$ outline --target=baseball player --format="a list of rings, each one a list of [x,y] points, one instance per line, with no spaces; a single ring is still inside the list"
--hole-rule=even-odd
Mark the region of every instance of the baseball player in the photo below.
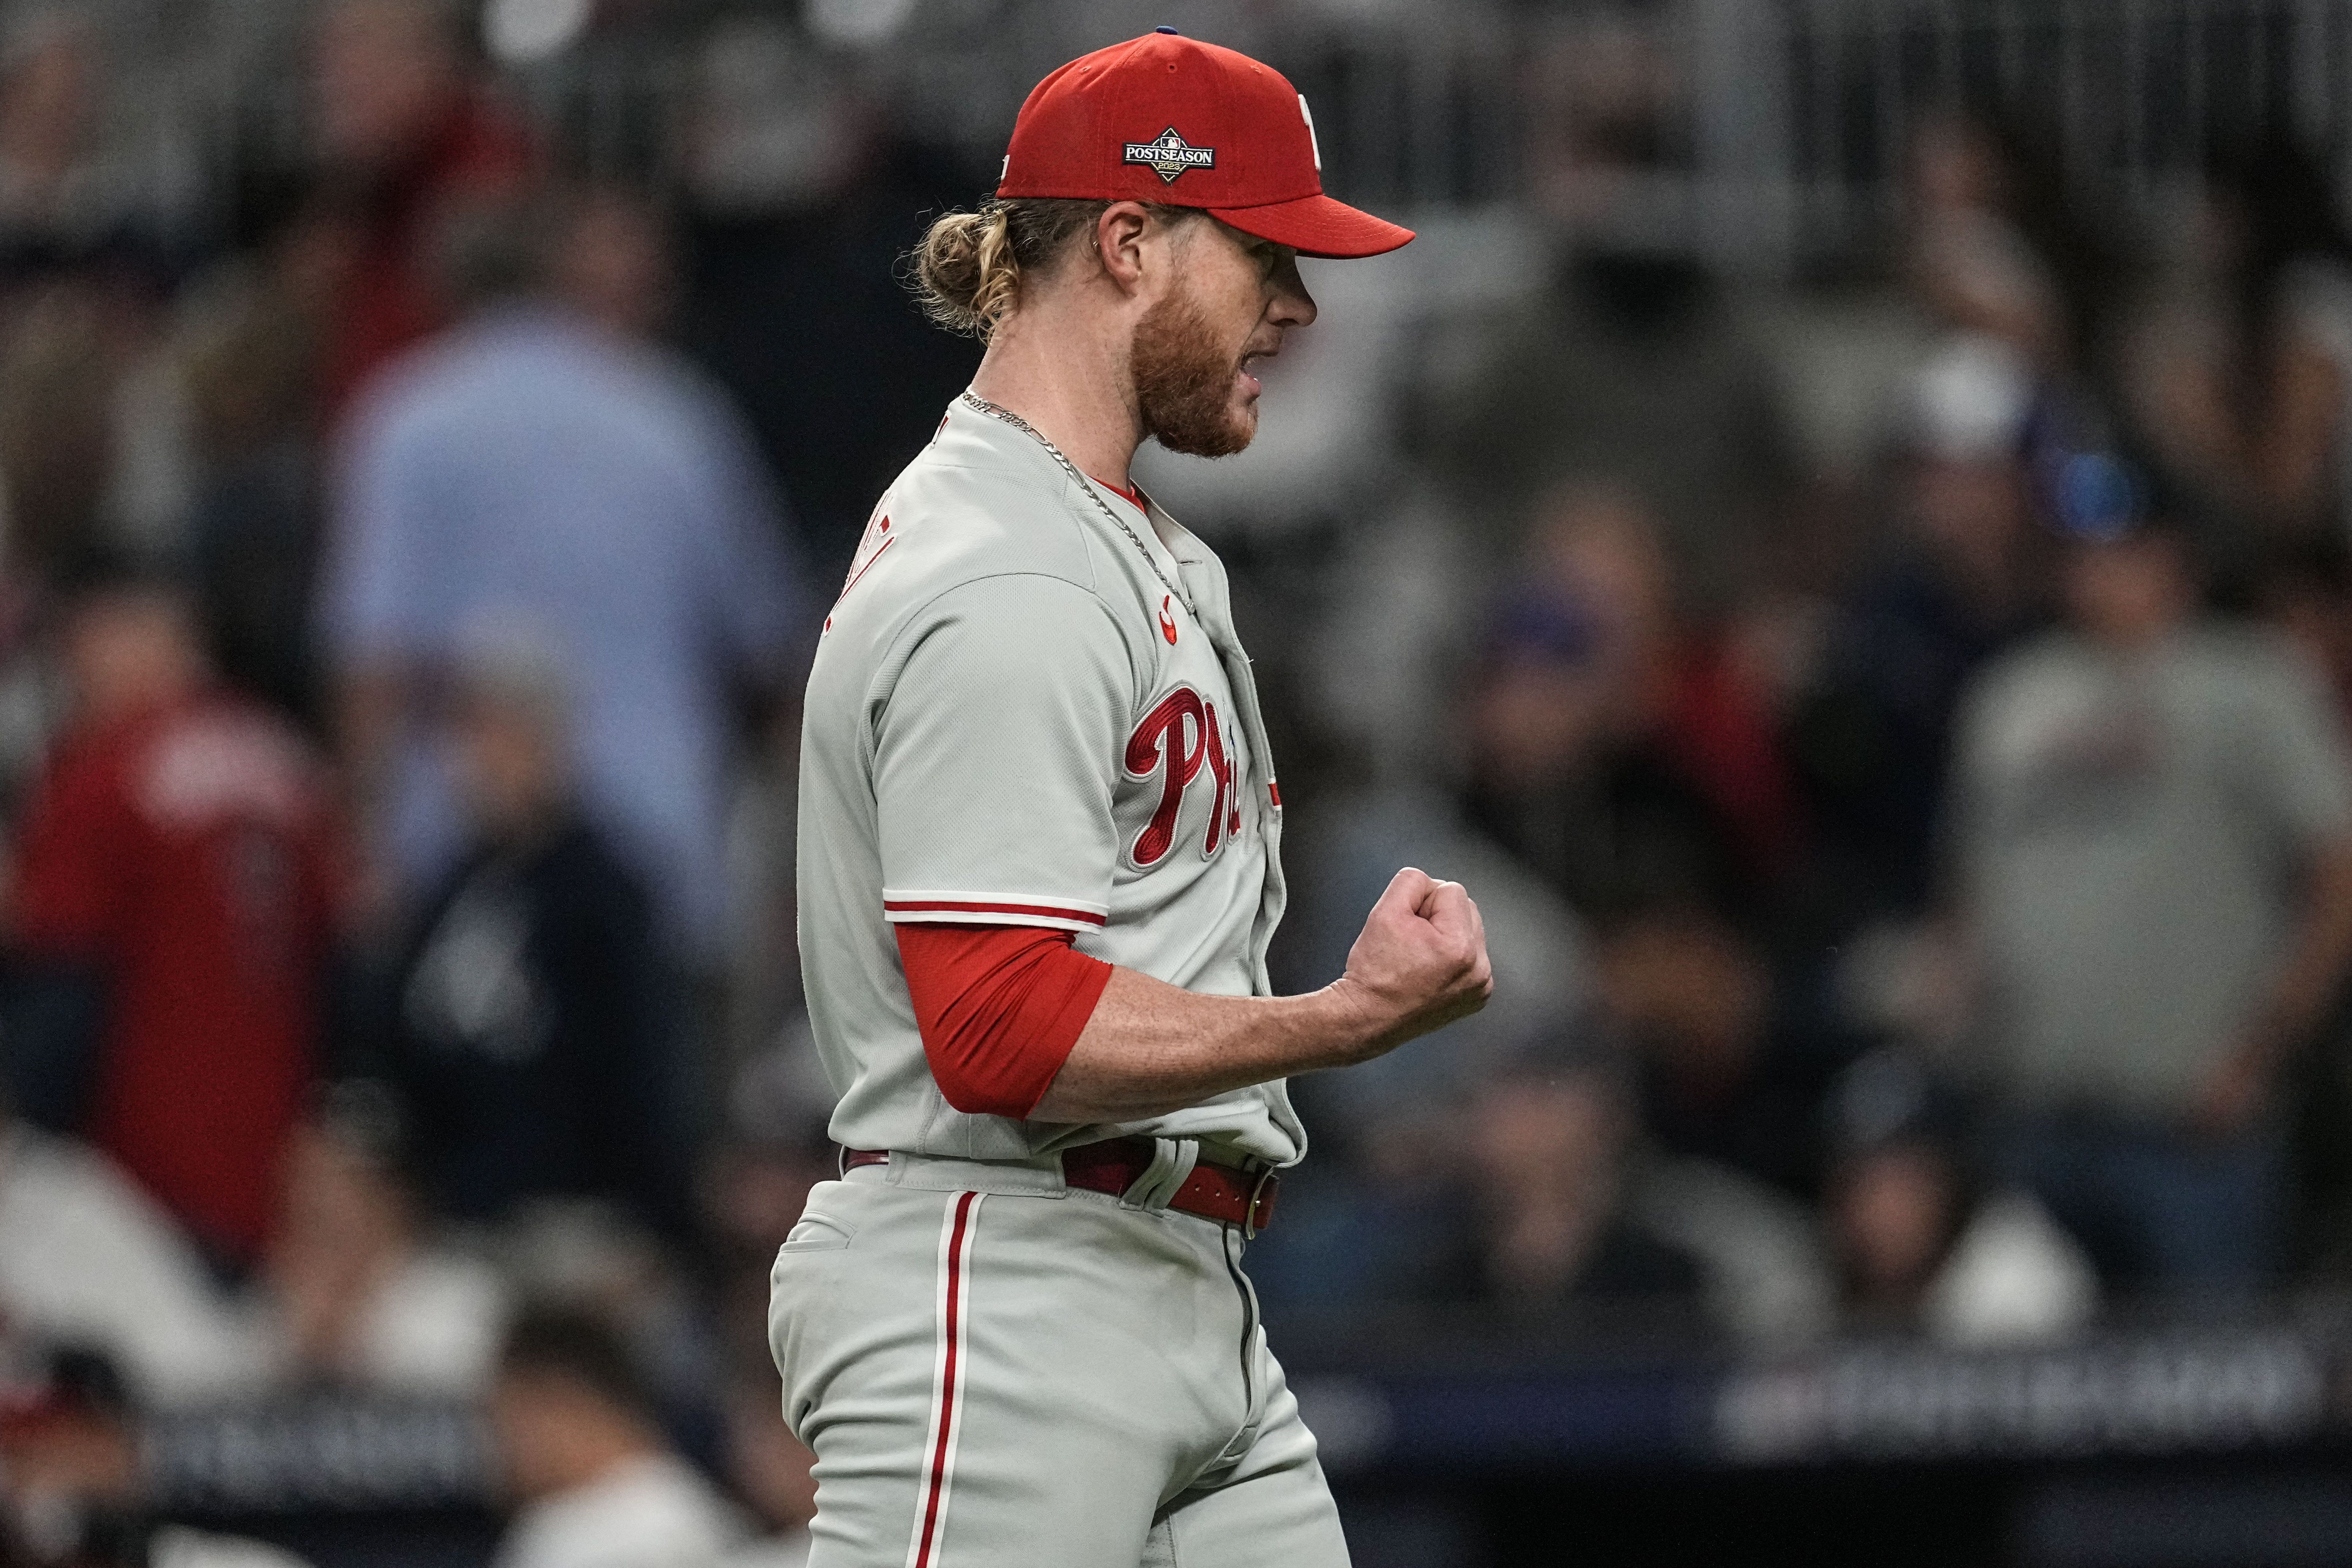
[[[774,1268],[770,1327],[789,1423],[819,1455],[812,1568],[1337,1568],[1348,1555],[1311,1438],[1263,1337],[1241,1250],[1272,1217],[1276,1171],[1306,1152],[1285,1077],[1365,1060],[1482,1005],[1491,984],[1478,913],[1460,886],[1402,870],[1372,910],[1342,977],[1309,995],[1271,996],[1264,953],[1283,907],[1280,791],[1218,559],[1132,485],[1129,461],[1142,438],[1204,456],[1240,451],[1255,430],[1255,363],[1316,316],[1295,258],[1375,256],[1412,235],[1323,195],[1310,110],[1286,80],[1247,57],[1161,31],[1072,61],[1035,88],[1018,117],[994,202],[935,222],[917,259],[933,314],[987,339],[976,381],[878,504],[826,627],[806,698],[799,858],[804,980],[845,1173],[815,1188]]]

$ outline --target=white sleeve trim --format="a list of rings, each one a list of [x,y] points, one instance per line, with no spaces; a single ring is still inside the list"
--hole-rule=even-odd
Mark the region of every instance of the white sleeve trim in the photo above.
[[[1062,895],[891,889],[883,889],[884,917],[892,923],[907,922],[1030,926],[1083,931],[1100,929],[1107,923],[1108,905]]]

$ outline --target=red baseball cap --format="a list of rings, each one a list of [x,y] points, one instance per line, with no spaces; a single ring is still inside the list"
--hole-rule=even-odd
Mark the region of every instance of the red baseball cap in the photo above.
[[[1073,60],[1047,76],[1028,96],[1016,120],[996,195],[1139,201],[1201,208],[1242,232],[1319,258],[1360,258],[1393,250],[1413,238],[1413,233],[1322,194],[1319,149],[1307,100],[1278,72],[1234,50],[1184,37],[1165,27]]]

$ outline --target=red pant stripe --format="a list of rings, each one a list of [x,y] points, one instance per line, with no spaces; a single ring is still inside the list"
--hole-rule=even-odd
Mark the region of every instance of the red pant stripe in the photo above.
[[[982,1194],[967,1192],[956,1195],[942,1227],[939,1302],[940,1350],[937,1361],[927,1464],[908,1568],[934,1568],[940,1558],[961,1419],[964,1325],[969,1294],[970,1254],[976,1233],[974,1216]]]

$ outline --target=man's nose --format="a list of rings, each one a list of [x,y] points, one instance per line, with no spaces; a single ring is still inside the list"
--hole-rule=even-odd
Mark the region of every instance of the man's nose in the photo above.
[[[1266,318],[1270,323],[1285,328],[1302,327],[1311,324],[1318,314],[1318,307],[1308,292],[1294,258],[1286,258],[1275,275],[1273,298],[1269,305]]]

